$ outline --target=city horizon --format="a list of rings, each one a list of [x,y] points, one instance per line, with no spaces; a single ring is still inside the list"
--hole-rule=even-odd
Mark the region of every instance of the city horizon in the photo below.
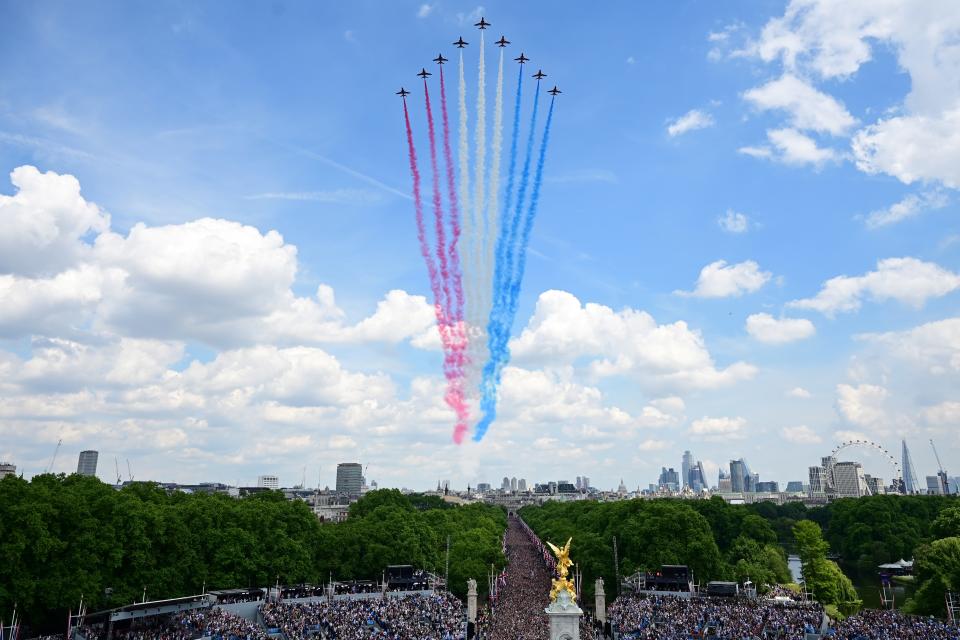
[[[451,490],[459,492],[485,484],[496,490],[500,488],[503,480],[525,480],[527,485],[526,491],[532,492],[535,485],[565,481],[580,488],[579,482],[582,477],[590,481],[590,488],[603,492],[616,492],[622,482],[630,494],[651,490],[659,484],[661,489],[670,489],[676,494],[689,486],[695,493],[699,490],[693,482],[682,480],[688,476],[683,470],[684,456],[680,458],[682,464],[675,466],[666,462],[661,465],[661,471],[673,471],[677,473],[676,488],[666,487],[659,478],[642,479],[636,482],[628,481],[630,474],[622,474],[607,484],[594,483],[594,476],[572,474],[564,471],[549,477],[532,477],[528,474],[519,476],[512,472],[508,475],[486,478],[478,476],[474,480],[466,479],[457,485],[449,478],[439,478],[435,481],[417,485],[391,484],[380,482],[369,471],[370,464],[362,461],[342,461],[335,464],[329,478],[333,482],[324,482],[325,475],[322,469],[301,468],[299,482],[285,479],[295,474],[291,471],[288,476],[280,469],[261,470],[245,483],[242,476],[233,480],[204,478],[187,480],[137,477],[132,470],[129,459],[124,458],[121,465],[119,457],[114,457],[114,473],[110,474],[108,468],[98,466],[95,454],[93,464],[94,476],[105,482],[116,484],[135,481],[193,486],[215,484],[247,488],[261,486],[259,479],[268,475],[278,481],[276,488],[288,489],[307,488],[316,490],[336,486],[337,467],[344,464],[356,464],[366,469],[363,474],[364,488],[397,489],[419,492],[429,492],[448,482]],[[853,456],[838,454],[836,462],[851,462],[862,465],[867,476],[882,479],[884,489],[889,489],[895,479],[903,480],[902,468],[900,476],[896,477],[890,460],[877,459],[878,448],[874,442],[863,442],[863,449],[867,450],[867,455]],[[810,491],[810,468],[819,465],[826,456],[811,460],[806,467],[807,472],[788,479],[764,477],[760,478],[760,484],[775,482],[778,486],[775,492],[789,492],[786,488],[789,484],[800,483],[805,493]],[[724,493],[720,480],[725,477],[729,480],[732,473],[731,466],[738,461],[751,462],[741,457],[731,459],[727,466],[716,467],[712,476],[708,476],[700,488]],[[926,493],[928,478],[937,476],[939,468],[926,473],[914,471],[914,481],[918,483],[915,493]],[[951,476],[947,472],[946,477],[950,483],[949,492],[957,493],[959,476]],[[28,479],[43,472],[31,474],[17,467],[16,473]],[[72,473],[62,468],[68,464],[64,461],[54,473]],[[844,443],[860,451],[861,441]],[[743,493],[743,489],[728,487],[726,493]],[[770,493],[772,490],[758,490],[753,488],[748,493]],[[874,460],[868,465],[862,462],[872,456]],[[13,464],[12,461],[0,460],[0,464]],[[702,464],[694,455],[691,461]],[[80,462],[75,472],[80,473]],[[684,454],[692,452],[685,450]]]

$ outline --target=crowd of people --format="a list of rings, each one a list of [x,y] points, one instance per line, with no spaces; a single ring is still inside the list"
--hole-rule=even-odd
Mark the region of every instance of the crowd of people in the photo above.
[[[428,596],[420,595],[368,600],[336,600],[332,602],[265,603],[259,608],[263,623],[268,630],[282,632],[288,640],[304,640],[314,635],[341,640],[464,640],[466,636],[465,619],[462,602],[447,593],[439,593]]]
[[[822,609],[817,604],[786,606],[768,601],[738,598],[686,598],[662,595],[631,595],[618,598],[609,608],[608,616],[622,637],[638,640],[686,640],[692,637],[715,637],[719,640],[734,640],[776,638],[783,640],[803,640],[805,633],[818,633],[823,617]]]
[[[261,626],[220,608],[204,608],[182,613],[176,616],[160,617],[134,622],[129,629],[114,628],[112,638],[115,640],[192,640],[202,637],[210,637],[214,640],[267,640],[268,636]],[[86,640],[105,640],[107,632],[103,624],[80,627],[79,632]]]
[[[960,627],[939,619],[911,616],[907,616],[895,610],[864,610],[858,614],[850,617],[839,623],[827,635],[835,640],[960,640]]]
[[[548,623],[544,610],[548,603],[552,576],[544,562],[543,557],[522,525],[515,517],[510,517],[505,535],[507,564],[505,580],[498,590],[496,598],[492,603],[490,612],[478,627],[479,635],[486,640],[545,640],[548,636]]]
[[[909,616],[898,611],[880,610],[865,610],[831,626],[823,625],[823,612],[818,604],[795,602],[785,604],[767,599],[723,598],[684,598],[676,596],[640,594],[619,597],[609,608],[608,616],[622,638],[633,640],[687,640],[692,637],[714,637],[718,640],[747,640],[773,638],[780,640],[803,640],[806,633],[822,633],[828,640],[960,640],[960,627],[937,618]]]

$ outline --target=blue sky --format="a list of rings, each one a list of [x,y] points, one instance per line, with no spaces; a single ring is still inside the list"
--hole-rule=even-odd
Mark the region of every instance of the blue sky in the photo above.
[[[955,6],[933,2],[911,15],[897,3],[856,4],[842,17],[827,2],[606,3],[602,10],[577,3],[12,3],[0,7],[0,169],[37,168],[20,187],[21,200],[0,202],[0,296],[12,313],[0,319],[1,451],[29,475],[43,469],[59,437],[67,471],[77,450],[98,447],[106,457],[131,458],[149,476],[164,480],[252,480],[259,472],[332,481],[332,463],[362,457],[384,484],[426,487],[445,477],[458,484],[524,475],[531,479],[589,475],[599,487],[653,482],[661,465],[676,466],[688,447],[711,468],[744,455],[763,478],[794,480],[838,441],[859,434],[895,448],[901,436],[913,443],[914,458],[923,474],[934,472],[927,439],[956,461],[960,443],[960,32]],[[503,419],[481,445],[452,446],[440,385],[440,351],[429,347],[426,271],[417,251],[401,110],[393,92],[460,35],[474,43],[480,13],[513,43],[506,51],[531,57],[562,88],[514,336],[528,328],[527,341],[516,344],[514,374],[506,376]],[[629,314],[649,313],[655,329],[641,337]],[[598,374],[598,364],[628,352],[616,373]],[[40,232],[29,223],[53,214],[53,231]],[[475,82],[476,51],[468,48],[468,86]],[[839,294],[815,298],[831,277]],[[874,473],[889,478],[890,471],[867,456]],[[16,197],[18,188],[4,180],[0,193]],[[84,206],[64,176],[79,181]],[[248,375],[252,368],[276,372],[271,378]],[[547,411],[537,394],[559,398]]]

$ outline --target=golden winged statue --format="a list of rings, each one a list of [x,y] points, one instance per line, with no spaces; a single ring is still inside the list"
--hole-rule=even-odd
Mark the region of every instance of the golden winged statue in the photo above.
[[[550,593],[551,601],[556,601],[559,593],[565,590],[569,592],[571,600],[575,602],[576,598],[576,590],[574,584],[567,578],[569,571],[569,567],[574,563],[570,559],[570,547],[572,540],[572,536],[561,549],[549,541],[547,543],[557,559],[557,571],[559,578],[552,581],[552,588]]]

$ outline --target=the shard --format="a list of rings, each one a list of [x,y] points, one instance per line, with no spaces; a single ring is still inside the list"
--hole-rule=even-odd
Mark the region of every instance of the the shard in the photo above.
[[[902,441],[902,467],[904,490],[905,494],[914,494],[920,492],[920,489],[914,469],[914,467],[905,438]]]

